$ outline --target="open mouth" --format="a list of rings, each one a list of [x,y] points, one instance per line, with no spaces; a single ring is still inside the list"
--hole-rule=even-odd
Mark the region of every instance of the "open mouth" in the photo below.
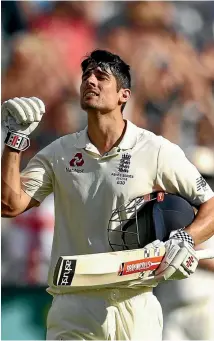
[[[91,92],[87,92],[84,96],[86,98],[94,97],[98,96],[98,94],[92,91]]]

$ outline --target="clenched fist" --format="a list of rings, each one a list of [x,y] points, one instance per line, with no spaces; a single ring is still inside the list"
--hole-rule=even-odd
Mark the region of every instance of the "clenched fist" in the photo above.
[[[21,98],[15,97],[17,98],[10,99],[2,104],[1,111],[1,118],[3,127],[7,128],[8,130],[23,134],[28,135],[34,131],[38,125],[41,120],[43,115],[45,112],[45,106],[43,102],[39,98],[33,97],[28,98],[22,97]]]
[[[30,145],[30,140],[27,136],[35,130],[41,120],[43,115],[45,112],[45,106],[43,102],[39,98],[33,97],[28,98],[22,97],[20,98],[16,97],[7,101],[2,104],[1,111],[1,116],[2,124],[3,128],[7,129],[7,136],[5,140],[5,144],[12,148],[17,150],[22,151],[26,150]]]

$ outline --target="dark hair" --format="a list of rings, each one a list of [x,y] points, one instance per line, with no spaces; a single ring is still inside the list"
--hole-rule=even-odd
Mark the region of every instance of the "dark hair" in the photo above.
[[[84,73],[88,66],[91,64],[95,67],[99,66],[102,69],[106,71],[109,68],[116,79],[117,85],[117,91],[118,91],[122,88],[126,88],[131,89],[131,85],[130,66],[127,64],[117,55],[105,50],[97,50],[99,49],[92,51],[88,57],[81,63],[81,67],[83,72]],[[126,104],[126,103],[124,103],[121,108],[122,112],[124,108]]]

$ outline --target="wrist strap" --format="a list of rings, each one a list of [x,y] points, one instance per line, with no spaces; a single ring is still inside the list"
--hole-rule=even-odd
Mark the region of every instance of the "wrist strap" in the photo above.
[[[25,151],[28,147],[29,149],[30,144],[30,140],[27,135],[20,133],[19,133],[12,131],[9,130],[5,139],[4,143],[8,146],[12,148],[21,151]]]
[[[188,233],[183,230],[185,229],[180,229],[176,231],[176,233],[171,236],[170,239],[177,239],[187,242],[193,247],[194,247],[194,243],[193,239]]]

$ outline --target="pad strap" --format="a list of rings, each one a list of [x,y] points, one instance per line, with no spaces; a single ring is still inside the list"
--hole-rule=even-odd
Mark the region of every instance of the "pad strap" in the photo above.
[[[9,130],[5,139],[4,143],[8,146],[16,150],[23,151],[30,147],[30,140],[27,135],[13,131],[11,131]]]

